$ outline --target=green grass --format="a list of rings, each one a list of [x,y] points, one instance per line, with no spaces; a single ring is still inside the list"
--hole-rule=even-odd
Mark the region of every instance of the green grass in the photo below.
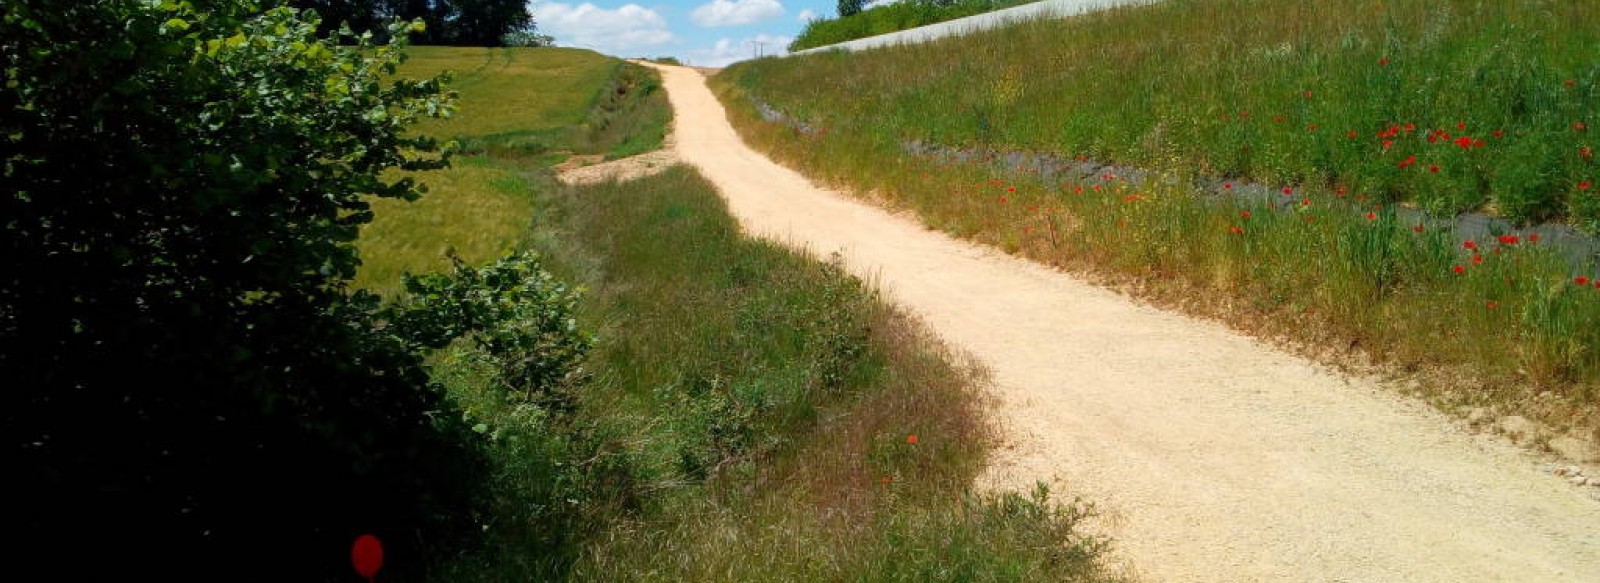
[[[385,294],[397,292],[402,274],[438,272],[447,269],[451,252],[471,264],[481,264],[514,248],[525,235],[534,209],[529,193],[549,180],[543,168],[572,154],[599,154],[622,157],[659,148],[671,113],[658,79],[646,69],[584,50],[551,48],[489,48],[415,47],[401,74],[420,78],[450,71],[454,79],[449,87],[458,93],[457,112],[448,119],[430,120],[418,130],[442,140],[459,142],[461,149],[449,170],[415,175],[431,190],[416,203],[383,199],[372,201],[375,220],[363,228],[359,245],[364,262],[353,285]]]
[[[1574,220],[1585,220],[1574,185],[1593,168],[1578,150],[1588,134],[1572,130],[1573,120],[1595,120],[1597,14],[1593,4],[1552,4],[1522,11],[1496,3],[1373,4],[1366,2],[1181,2],[1119,10],[1065,22],[1037,23],[956,40],[856,54],[830,54],[736,64],[714,80],[745,138],[826,181],[884,195],[890,205],[912,208],[936,228],[1086,274],[1159,302],[1217,318],[1264,336],[1292,340],[1306,354],[1334,363],[1380,362],[1391,372],[1422,380],[1422,392],[1447,410],[1483,406],[1600,436],[1600,289],[1547,248],[1517,231],[1514,245],[1489,236],[1464,249],[1443,220],[1413,224],[1395,212],[1396,204],[1456,208],[1440,201],[1469,191],[1502,201],[1496,176],[1529,175],[1564,187],[1550,192],[1518,186],[1520,195],[1557,196]],[[975,149],[1022,150],[1138,165],[1154,171],[1147,182],[1105,176],[1062,183],[987,163],[961,163],[908,156],[901,145],[912,139]],[[1293,211],[1219,203],[1190,186],[1196,176],[1266,180]],[[1455,119],[1475,138],[1503,126],[1505,135],[1473,150],[1426,140],[1429,127],[1460,134]],[[751,100],[769,103],[816,129],[806,132],[762,121]],[[1407,151],[1463,174],[1397,167]],[[1373,134],[1409,121],[1419,130],[1399,129],[1393,151],[1384,153]],[[1532,162],[1512,153],[1548,146],[1549,155]],[[1359,128],[1358,139],[1346,142],[1345,127]]]
[[[1031,3],[1038,0],[955,0],[936,2],[932,0],[908,0],[869,9],[847,17],[817,19],[809,21],[788,48],[795,51],[879,35]]]

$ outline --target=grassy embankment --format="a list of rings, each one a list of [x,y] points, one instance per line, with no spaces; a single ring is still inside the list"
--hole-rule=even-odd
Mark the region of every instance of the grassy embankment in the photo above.
[[[1448,213],[1476,209],[1520,221],[1552,219],[1595,230],[1600,211],[1592,125],[1600,122],[1600,6],[1593,3],[1417,3],[1176,0],[1144,8],[1119,9],[1064,21],[1040,22],[922,45],[741,63],[718,75],[720,92],[748,140],[812,174],[915,210],[935,228],[1098,276],[1149,298],[1215,317],[1264,336],[1291,339],[1305,352],[1332,362],[1377,361],[1421,381],[1422,392],[1446,409],[1482,408],[1532,417],[1600,439],[1600,296],[1591,265],[1574,267],[1526,231],[1513,230],[1464,242],[1454,235]],[[910,139],[983,153],[1023,151],[1151,169],[1155,175],[1137,184],[1108,174],[1060,182],[995,164],[910,157],[902,147]],[[1239,207],[1202,195],[1196,181],[1228,187],[1245,182],[1264,182],[1283,203]],[[751,100],[764,102],[808,125],[807,131],[762,121]],[[1441,220],[1410,221],[1396,207],[1429,208]]]
[[[929,0],[908,0],[876,7],[845,17],[816,19],[809,21],[788,48],[795,51],[879,35],[1031,3],[1038,0],[958,0],[936,3]]]
[[[382,236],[362,239],[366,268],[392,273],[444,266],[436,240],[477,241],[479,263],[507,248],[538,250],[551,270],[585,290],[578,324],[597,336],[571,412],[539,411],[484,388],[482,363],[465,344],[441,351],[431,365],[453,398],[493,436],[498,515],[487,517],[483,549],[436,568],[440,580],[1004,580],[1106,580],[1093,564],[1103,544],[1073,530],[1085,509],[1036,497],[973,495],[970,485],[992,440],[992,429],[980,415],[977,372],[956,364],[918,325],[881,304],[870,290],[835,267],[741,235],[711,186],[685,167],[631,183],[568,189],[551,180],[549,155],[517,146],[529,133],[556,135],[605,103],[616,62],[578,51],[491,51],[432,49],[416,64],[449,69],[489,62],[476,83],[461,83],[462,115],[430,130],[482,143],[483,153],[458,159],[458,168],[424,178],[434,187],[420,203],[379,208]],[[658,132],[665,105],[659,90],[622,101],[615,122]],[[396,281],[370,275],[369,286],[393,290]],[[590,147],[603,150],[629,141],[621,135]],[[547,103],[531,115],[510,102]],[[475,210],[459,216],[442,212],[453,205]],[[548,149],[583,149],[554,139]],[[474,118],[474,103],[493,103]]]

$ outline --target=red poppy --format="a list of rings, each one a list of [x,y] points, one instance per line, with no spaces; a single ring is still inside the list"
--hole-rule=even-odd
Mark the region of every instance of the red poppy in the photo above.
[[[1474,265],[1482,264],[1485,258],[1481,255],[1473,255],[1472,261]]]
[[[1459,265],[1455,265],[1452,269],[1453,272],[1457,274],[1461,274],[1465,273],[1466,269],[1464,266]]]
[[[1391,148],[1393,144],[1393,140],[1384,139],[1382,143],[1382,149],[1387,150]]]
[[[1580,147],[1579,152],[1582,157],[1587,158],[1592,158],[1593,153],[1590,147],[1584,146],[1585,147]]]
[[[1007,197],[999,197],[998,202],[1002,204],[1007,203],[1008,201]]]
[[[1241,216],[1243,219],[1247,219],[1251,218],[1251,214],[1250,211],[1246,210],[1241,212]]]
[[[1407,132],[1413,132],[1417,129],[1414,123],[1406,123],[1403,129]]]
[[[1370,212],[1365,215],[1366,220],[1375,220],[1377,217],[1376,213]]]
[[[1515,245],[1519,243],[1520,239],[1517,235],[1500,235],[1499,238],[1499,242],[1503,245]]]
[[[1314,93],[1310,90],[1305,90],[1303,93],[1303,97],[1307,99],[1308,99],[1312,98],[1313,94]]]
[[[1245,230],[1241,227],[1237,226],[1233,226],[1229,228],[1230,234],[1242,234]]]
[[[1092,186],[1092,189],[1096,192],[1102,191],[1101,190],[1101,186],[1097,184]]]
[[[1485,141],[1481,139],[1474,139],[1471,147],[1477,148],[1481,148],[1485,146]]]
[[[1474,240],[1467,240],[1462,243],[1462,248],[1470,250],[1476,250],[1478,247]]]
[[[1039,209],[1035,206],[1030,205],[1027,209],[1031,212],[1035,212]]]
[[[1308,124],[1307,129],[1309,131],[1315,131],[1320,127],[1316,124]]]
[[[1579,276],[1574,279],[1574,282],[1578,285],[1588,285],[1590,282],[1590,278],[1583,276]]]
[[[1430,165],[1429,170],[1432,173],[1437,173],[1440,171],[1440,167],[1437,165]]]
[[[1455,140],[1456,145],[1463,149],[1469,149],[1474,143],[1472,138],[1468,136],[1462,136]]]
[[[1398,164],[1400,168],[1406,168],[1416,163],[1417,160],[1415,155],[1409,156]]]
[[[1459,121],[1456,125],[1457,129],[1460,130],[1464,130],[1468,127],[1467,126],[1466,122],[1462,121]]]
[[[1486,304],[1486,309],[1492,310],[1498,308],[1498,303],[1494,301],[1487,301]]]
[[[1412,230],[1417,233],[1421,233],[1425,231],[1425,226],[1421,224],[1417,224],[1412,227]]]
[[[1492,135],[1495,137],[1503,137],[1504,135],[1504,131],[1502,130],[1497,130],[1499,129],[1492,131]]]
[[[1350,130],[1347,134],[1347,137],[1351,139],[1355,139],[1359,136],[1358,135],[1354,130]]]
[[[1590,182],[1586,181],[1583,181],[1578,184],[1578,190],[1588,190],[1591,186]]]
[[[1575,80],[1571,79],[1563,81],[1563,85],[1568,86],[1568,87],[1575,86],[1576,82]]]
[[[1282,191],[1282,193],[1286,196],[1290,195],[1294,192],[1293,191],[1292,187],[1285,187]]]
[[[1540,240],[1540,235],[1537,233],[1531,233],[1527,235],[1527,241],[1531,243],[1538,243]]]
[[[918,437],[914,434],[910,434],[905,441],[909,444],[914,444],[918,443]]]
[[[1015,193],[1016,191],[1016,186],[1012,186],[1007,188],[1007,191],[1011,193]]]
[[[1381,57],[1378,63],[1381,66],[1386,66],[1388,65],[1390,61],[1388,57]]]
[[[1572,127],[1576,131],[1582,131],[1586,130],[1586,124],[1582,122],[1575,122]]]
[[[1083,192],[1083,187],[1078,185],[1075,189],[1075,194],[1077,194],[1081,195]]]
[[[1304,198],[1301,202],[1301,206],[1305,207],[1309,207],[1311,204],[1311,200],[1308,198]]]
[[[1229,183],[1225,183],[1223,187],[1224,187],[1225,190],[1230,190],[1234,187],[1233,186],[1231,182]]]

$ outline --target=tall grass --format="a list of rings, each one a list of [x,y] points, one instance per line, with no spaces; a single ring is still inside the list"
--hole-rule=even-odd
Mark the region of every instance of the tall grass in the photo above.
[[[1150,6],[1113,9],[1065,20],[1041,21],[966,37],[854,55],[817,55],[747,64],[732,73],[757,97],[812,124],[838,131],[872,133],[879,139],[914,139],[954,146],[1047,152],[1185,173],[1330,189],[1338,184],[1386,203],[1407,202],[1442,214],[1481,209],[1521,222],[1565,218],[1592,233],[1600,229],[1600,177],[1593,154],[1600,117],[1600,6],[1593,2],[1443,0],[1436,2],[1245,0],[1171,0]]]
[[[1448,220],[1418,219],[1402,206],[1460,194],[1448,171],[1404,170],[1370,139],[1396,121],[1420,120],[1412,135],[1401,125],[1396,137],[1428,164],[1478,161],[1475,186],[1495,191],[1493,176],[1527,171],[1545,177],[1588,171],[1566,118],[1592,118],[1594,100],[1579,100],[1599,81],[1580,47],[1595,47],[1594,15],[1593,5],[1542,4],[1519,15],[1499,4],[1444,2],[1416,5],[1222,1],[1119,10],[1063,23],[1041,23],[927,45],[736,64],[714,80],[742,133],[761,148],[820,177],[916,210],[931,226],[1090,275],[1161,303],[1224,319],[1237,327],[1296,342],[1301,350],[1329,362],[1358,365],[1372,360],[1421,381],[1421,390],[1445,408],[1483,407],[1529,416],[1600,439],[1600,293],[1588,268],[1577,271],[1530,231],[1509,231],[1463,243]],[[1063,180],[985,160],[986,148],[1031,150],[1141,164],[1153,170],[1141,181],[1108,174]],[[1502,158],[1494,142],[1482,148],[1429,144],[1425,133],[1460,117],[1470,133],[1505,122],[1505,150],[1558,138],[1573,154],[1543,160],[1562,169],[1529,168]],[[1474,45],[1513,54],[1539,101],[1495,84],[1500,68],[1485,68],[1482,75],[1443,75],[1470,61]],[[1217,173],[1217,184],[1244,185],[1238,176],[1253,176],[1275,185],[1254,207],[1211,196],[1193,186],[1196,173]],[[903,145],[912,139],[967,147],[981,154],[966,160],[909,155]],[[801,129],[764,121],[752,100],[770,103],[807,125]],[[1353,150],[1323,140],[1326,128],[1363,127]],[[1479,78],[1478,100],[1444,90],[1464,78]],[[1535,26],[1541,34],[1501,38],[1507,26]],[[1392,68],[1419,59],[1427,71]]]
[[[871,8],[847,17],[814,19],[808,22],[787,49],[794,51],[823,46],[909,29],[1026,4],[1038,0],[907,0]]]

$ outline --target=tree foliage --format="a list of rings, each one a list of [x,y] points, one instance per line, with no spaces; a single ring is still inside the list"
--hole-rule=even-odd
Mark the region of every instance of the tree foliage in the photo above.
[[[431,140],[404,131],[418,117],[447,113],[452,105],[439,80],[396,80],[401,43],[378,45],[370,34],[344,38],[342,47],[316,36],[318,22],[287,8],[260,10],[245,0],[7,0],[0,23],[0,225],[0,378],[4,378],[4,436],[17,504],[7,522],[21,544],[12,554],[71,578],[103,580],[144,572],[182,579],[200,576],[262,580],[325,580],[349,576],[348,547],[358,533],[376,533],[388,546],[387,580],[416,573],[426,552],[444,553],[475,530],[472,491],[484,466],[477,440],[430,382],[419,349],[455,338],[440,334],[427,342],[394,334],[384,319],[396,316],[375,297],[343,288],[359,263],[351,242],[371,216],[366,197],[415,198],[421,186],[386,170],[439,168],[447,163]],[[453,334],[504,326],[487,317]],[[385,35],[402,41],[408,26],[395,25]]]
[[[286,0],[287,5],[314,11],[322,17],[324,32],[331,33],[346,25],[352,30],[382,32],[385,23],[397,19],[408,21],[421,20],[426,26],[411,37],[414,43],[460,46],[545,46],[537,42],[549,38],[538,35],[525,0]]]
[[[841,18],[848,17],[860,13],[863,9],[866,0],[838,0],[837,6],[838,16]]]

